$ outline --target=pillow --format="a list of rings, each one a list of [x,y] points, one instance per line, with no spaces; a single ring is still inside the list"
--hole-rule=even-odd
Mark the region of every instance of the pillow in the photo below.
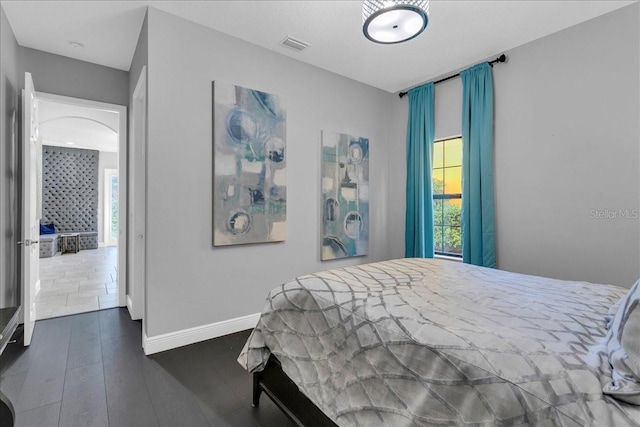
[[[638,280],[625,297],[620,301],[619,306],[607,335],[607,346],[609,362],[612,368],[612,381],[604,386],[603,392],[619,400],[636,405],[640,405],[640,280]]]
[[[42,235],[51,234],[55,234],[56,232],[55,227],[53,223],[49,223],[51,224],[40,224],[40,234]]]

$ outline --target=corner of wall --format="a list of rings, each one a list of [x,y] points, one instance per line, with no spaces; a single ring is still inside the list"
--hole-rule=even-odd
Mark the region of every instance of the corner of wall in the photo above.
[[[18,272],[19,252],[15,244],[19,237],[18,221],[20,209],[17,205],[19,185],[18,177],[19,169],[18,160],[20,155],[18,151],[19,123],[20,118],[18,117],[19,105],[18,45],[2,4],[0,4],[0,149],[2,149],[0,167],[0,207],[0,308],[19,305]]]

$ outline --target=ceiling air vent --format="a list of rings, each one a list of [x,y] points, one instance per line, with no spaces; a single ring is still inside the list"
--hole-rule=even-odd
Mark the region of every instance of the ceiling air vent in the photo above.
[[[309,44],[291,37],[286,37],[281,43],[282,45],[292,49],[299,52],[303,50],[309,46]]]

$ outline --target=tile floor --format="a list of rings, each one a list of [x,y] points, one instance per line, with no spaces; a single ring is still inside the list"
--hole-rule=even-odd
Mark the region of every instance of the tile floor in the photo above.
[[[41,288],[36,297],[36,316],[37,320],[117,307],[117,247],[105,247],[91,250],[82,250],[75,254],[71,253],[57,254],[53,257],[40,259],[40,268]]]
[[[125,307],[37,321],[31,346],[23,347],[20,342],[9,345],[0,358],[0,389],[14,405],[16,416],[15,427],[79,427],[116,426],[145,427],[149,426],[274,427],[294,427],[293,423],[263,394],[258,408],[251,407],[252,375],[242,369],[236,360],[249,334],[249,330],[148,356],[144,355],[141,345],[141,322],[131,320]]]

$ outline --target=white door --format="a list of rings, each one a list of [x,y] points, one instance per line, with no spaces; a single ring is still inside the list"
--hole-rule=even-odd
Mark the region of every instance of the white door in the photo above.
[[[22,273],[21,277],[22,303],[24,322],[24,346],[30,345],[36,318],[35,301],[36,294],[40,287],[39,270],[39,235],[38,190],[39,186],[38,179],[38,164],[37,160],[39,155],[37,104],[33,82],[30,73],[25,73],[25,87],[22,94],[23,100],[23,139],[22,206],[23,210],[22,219],[22,241],[18,242],[22,247]]]
[[[143,67],[133,94],[133,104],[131,110],[132,115],[130,132],[131,142],[129,149],[129,163],[131,167],[128,177],[129,193],[129,249],[128,254],[129,258],[128,273],[128,293],[127,304],[132,320],[144,319],[144,314],[146,270],[146,247],[145,236],[146,224],[145,220],[146,204],[146,73],[146,67]]]

